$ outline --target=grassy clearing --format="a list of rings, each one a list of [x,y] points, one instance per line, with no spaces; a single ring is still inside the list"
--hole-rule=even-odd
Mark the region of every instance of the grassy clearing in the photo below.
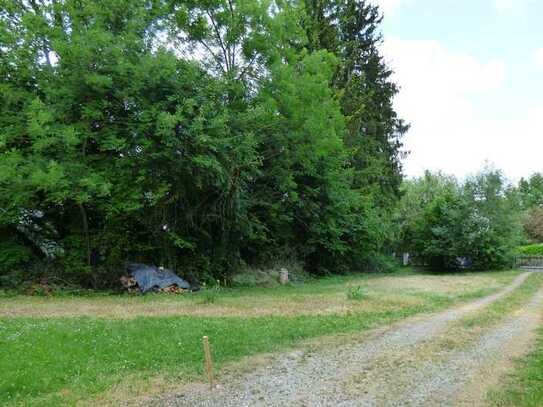
[[[19,317],[70,317],[89,316],[101,318],[127,319],[148,316],[221,316],[314,315],[344,314],[358,310],[371,311],[394,310],[409,305],[415,305],[426,301],[425,296],[457,300],[473,298],[475,292],[479,295],[493,292],[511,281],[516,272],[463,273],[444,275],[422,274],[409,271],[386,275],[373,274],[338,276],[311,281],[307,283],[270,288],[242,288],[190,294],[183,296],[151,294],[145,296],[131,295],[57,296],[0,296],[0,316]],[[361,285],[365,300],[358,303],[346,299],[348,288]]]
[[[537,342],[533,351],[517,363],[515,371],[498,390],[489,394],[489,404],[502,407],[538,407],[543,405],[543,330],[540,330]]]
[[[276,351],[319,336],[358,332],[419,313],[432,311],[494,292],[510,282],[517,272],[496,273],[441,275],[425,275],[410,273],[393,276],[361,275],[329,278],[302,285],[269,289],[241,289],[220,291],[211,302],[204,295],[131,297],[127,296],[99,296],[95,298],[40,298],[16,297],[1,299],[0,338],[0,404],[49,405],[71,405],[82,400],[93,400],[127,379],[145,381],[159,377],[171,381],[187,381],[201,375],[201,336],[209,335],[217,366],[259,353]],[[361,286],[363,297],[355,301],[348,299],[350,289]]]

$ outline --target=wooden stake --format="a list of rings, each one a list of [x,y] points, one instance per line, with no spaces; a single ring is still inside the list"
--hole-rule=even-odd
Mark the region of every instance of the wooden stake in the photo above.
[[[203,336],[203,345],[205,360],[206,369],[209,382],[211,390],[214,386],[213,367],[212,358],[209,344],[209,340],[207,336]]]

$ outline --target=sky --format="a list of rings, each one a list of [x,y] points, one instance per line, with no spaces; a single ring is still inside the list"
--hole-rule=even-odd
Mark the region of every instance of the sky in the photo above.
[[[501,169],[513,181],[538,171],[543,172],[543,0],[372,0],[380,5],[385,17],[382,26],[383,39],[382,52],[388,64],[394,71],[393,79],[401,88],[394,101],[396,110],[412,126],[404,139],[405,149],[410,152],[403,165],[406,176],[420,176],[425,169],[442,171],[462,178],[488,165]]]

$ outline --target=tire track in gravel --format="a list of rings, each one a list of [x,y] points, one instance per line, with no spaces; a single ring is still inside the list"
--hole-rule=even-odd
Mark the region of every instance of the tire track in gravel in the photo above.
[[[454,350],[441,350],[436,353],[422,356],[418,355],[409,363],[404,364],[394,371],[394,381],[384,382],[379,378],[373,385],[371,392],[366,393],[363,399],[357,403],[345,405],[420,406],[481,406],[485,404],[486,392],[490,386],[494,385],[510,366],[510,361],[526,352],[534,335],[535,330],[541,322],[541,312],[543,308],[543,290],[540,290],[522,309],[510,316],[503,322],[485,332],[466,348]]]
[[[361,342],[313,352],[299,351],[278,355],[268,364],[238,377],[231,375],[222,378],[223,385],[210,392],[208,386],[202,383],[187,386],[175,394],[166,395],[144,404],[167,406],[398,406],[429,406],[458,405],[448,403],[455,398],[461,386],[465,386],[476,371],[480,371],[493,352],[500,354],[499,347],[508,344],[526,330],[526,324],[532,322],[536,314],[533,310],[542,304],[543,292],[538,294],[527,308],[526,312],[486,334],[481,339],[472,350],[437,356],[424,354],[425,345],[440,338],[450,323],[486,306],[510,293],[524,282],[531,272],[518,275],[509,286],[499,292],[464,305],[430,315],[414,317],[393,326],[387,330],[376,330]]]

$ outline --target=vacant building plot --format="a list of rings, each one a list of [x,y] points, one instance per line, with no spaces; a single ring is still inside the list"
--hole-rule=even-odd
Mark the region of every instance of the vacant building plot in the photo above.
[[[273,288],[227,289],[181,295],[58,297],[3,297],[0,301],[0,402],[7,405],[139,404],[144,405],[384,405],[441,405],[459,395],[470,400],[486,400],[486,389],[491,388],[510,367],[511,359],[529,350],[541,306],[540,287],[543,283],[543,273],[487,272],[488,273],[436,275],[421,273],[407,273],[383,275],[350,275]],[[218,387],[210,391],[203,374],[202,338],[205,334],[210,338]],[[474,386],[474,378],[486,371],[484,384]]]

